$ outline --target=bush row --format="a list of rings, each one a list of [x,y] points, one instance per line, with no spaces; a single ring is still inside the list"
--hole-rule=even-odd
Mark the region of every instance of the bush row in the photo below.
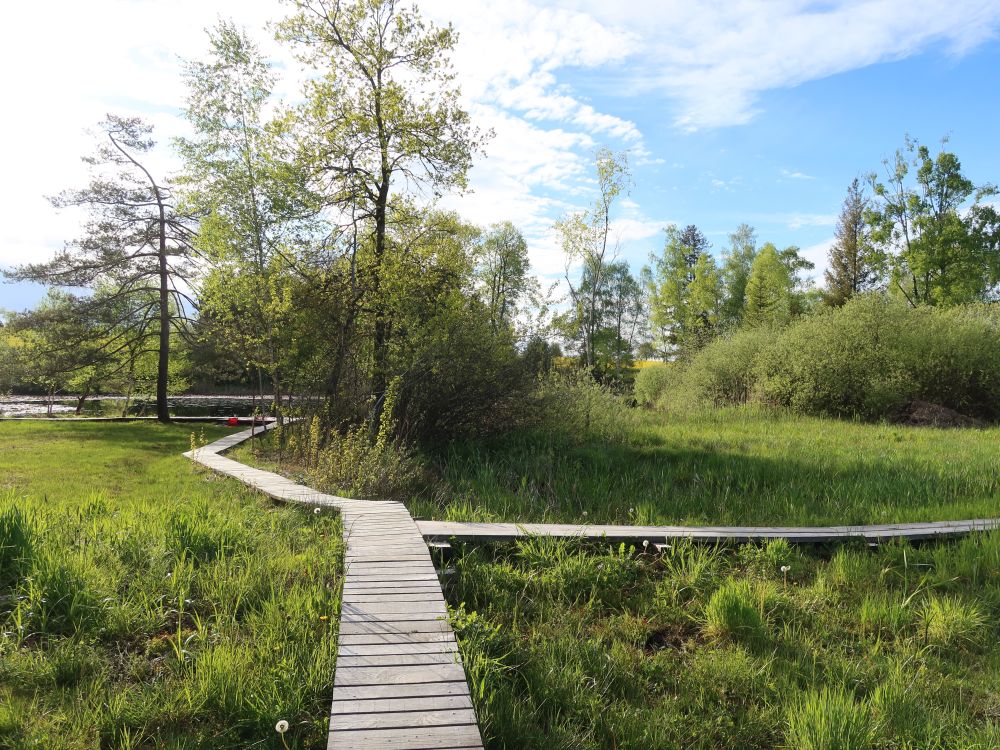
[[[913,401],[927,401],[982,419],[1000,419],[1000,306],[974,305],[948,308],[914,307],[876,295],[855,298],[841,308],[822,311],[781,329],[742,329],[716,340],[684,362],[642,370],[636,381],[636,396],[641,402],[675,408],[687,405],[760,403],[788,407],[798,412],[876,419],[889,417]]]

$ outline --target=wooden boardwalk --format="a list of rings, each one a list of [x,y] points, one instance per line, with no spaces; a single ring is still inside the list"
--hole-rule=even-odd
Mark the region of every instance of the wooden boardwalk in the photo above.
[[[328,747],[332,749],[479,749],[483,746],[457,642],[448,622],[446,604],[426,542],[467,541],[504,541],[532,535],[657,544],[687,537],[709,542],[783,538],[794,543],[821,543],[860,537],[872,544],[899,538],[916,540],[961,535],[1000,527],[1000,519],[850,526],[802,527],[645,526],[414,521],[402,503],[354,500],[321,493],[276,474],[250,467],[219,455],[251,437],[252,430],[244,430],[184,455],[217,472],[234,478],[277,500],[334,508],[341,512],[346,549],[341,615]],[[274,426],[257,427],[256,434]]]
[[[397,748],[410,750],[438,748],[461,750],[483,747],[457,643],[447,618],[445,601],[429,550],[415,522],[401,503],[353,500],[321,493],[273,473],[249,467],[219,454],[252,437],[246,429],[184,455],[204,466],[238,480],[278,500],[335,508],[341,513],[346,549],[340,625],[328,747],[332,750]]]
[[[858,538],[874,544],[896,539],[921,540],[961,535],[1000,528],[1000,518],[957,521],[848,526],[800,527],[655,526],[599,525],[417,521],[416,525],[426,540],[437,542],[456,541],[475,542],[507,541],[528,536],[605,539],[610,542],[641,543],[645,541],[657,543],[686,538],[710,542],[719,541],[744,542],[754,540],[781,538],[793,543],[823,543]]]

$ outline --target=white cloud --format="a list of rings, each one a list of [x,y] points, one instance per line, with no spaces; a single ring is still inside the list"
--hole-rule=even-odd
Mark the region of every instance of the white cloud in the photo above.
[[[800,255],[814,264],[815,268],[808,276],[819,285],[822,285],[824,281],[824,274],[829,266],[828,252],[835,241],[833,237],[800,250]]]
[[[789,179],[806,180],[814,180],[815,177],[799,171],[795,171],[784,168],[780,170],[781,175]]]
[[[813,0],[717,0],[706,2],[672,0],[644,3],[608,3],[603,0],[563,0],[566,6],[589,11],[595,18],[635,33],[640,39],[627,66],[631,94],[660,92],[677,101],[676,126],[690,130],[747,123],[759,111],[762,92],[788,87],[884,61],[903,59],[939,43],[950,53],[958,56],[994,37],[1000,25],[1000,4],[993,0],[957,0],[944,4],[937,0],[832,0],[818,3]]]

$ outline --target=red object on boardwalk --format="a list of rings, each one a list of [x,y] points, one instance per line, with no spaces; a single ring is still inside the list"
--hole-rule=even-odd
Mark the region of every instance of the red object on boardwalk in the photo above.
[[[239,422],[238,418],[236,417],[229,417],[227,420],[227,425],[230,426],[238,426]]]

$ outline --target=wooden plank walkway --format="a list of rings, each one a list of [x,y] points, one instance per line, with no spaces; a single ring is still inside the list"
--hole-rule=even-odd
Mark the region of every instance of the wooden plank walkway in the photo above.
[[[424,539],[434,542],[446,541],[485,542],[506,541],[529,536],[542,536],[603,539],[615,543],[656,543],[686,538],[710,542],[717,541],[745,542],[753,540],[781,538],[793,543],[821,543],[856,538],[875,544],[895,539],[920,540],[960,535],[1000,528],[1000,518],[957,521],[848,526],[803,527],[651,526],[551,524],[531,524],[463,522],[415,521]]]
[[[340,624],[328,747],[332,750],[397,748],[401,750],[444,748],[455,750],[479,749],[483,746],[456,640],[449,623],[444,597],[427,545],[404,505],[396,502],[355,500],[324,494],[273,473],[249,467],[219,454],[252,437],[249,429],[225,437],[205,447],[183,454],[214,471],[234,478],[278,500],[335,508],[341,513],[346,549]]]

